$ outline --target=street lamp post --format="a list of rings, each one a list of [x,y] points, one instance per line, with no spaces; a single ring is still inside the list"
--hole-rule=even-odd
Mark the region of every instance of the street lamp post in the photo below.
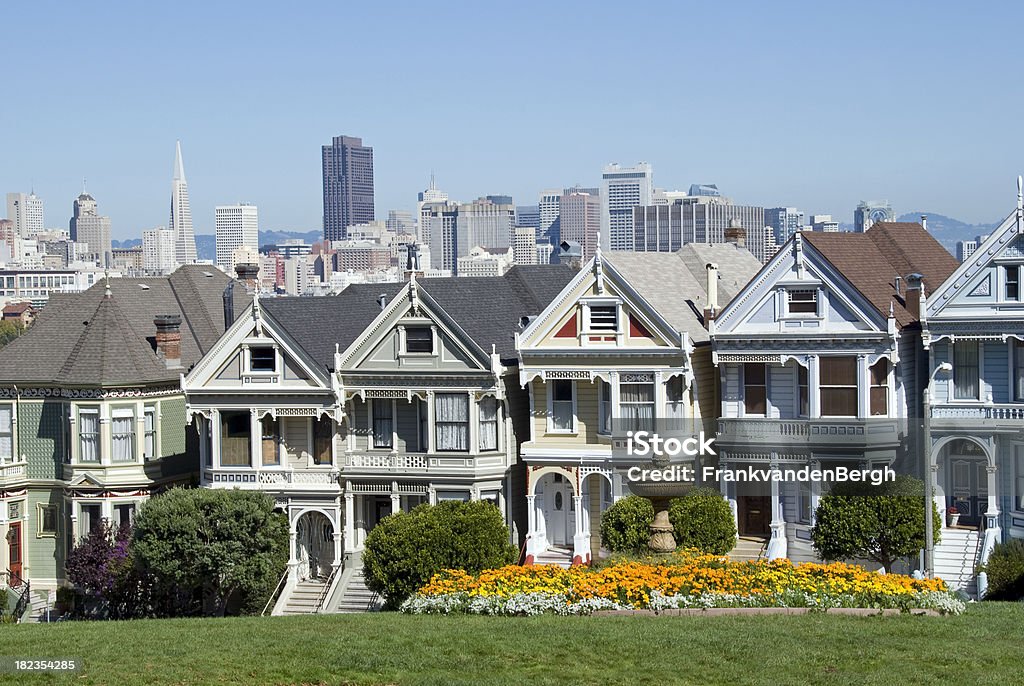
[[[924,571],[925,576],[931,578],[934,574],[934,513],[933,472],[931,466],[931,400],[936,374],[940,372],[949,374],[953,368],[949,362],[943,362],[930,374],[928,383],[923,393],[923,449],[924,459],[925,505],[925,542]]]

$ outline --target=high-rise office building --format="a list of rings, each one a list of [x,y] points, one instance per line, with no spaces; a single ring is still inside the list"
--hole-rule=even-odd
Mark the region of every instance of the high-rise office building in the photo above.
[[[385,225],[388,232],[396,234],[415,234],[416,221],[412,213],[406,210],[389,210]]]
[[[556,246],[560,241],[559,211],[562,192],[554,189],[541,191],[539,196],[538,209],[538,241],[548,241],[552,246]]]
[[[425,211],[425,206],[429,204],[447,203],[449,194],[437,189],[434,174],[432,173],[430,179],[429,187],[417,195],[417,203],[418,241],[424,245],[430,245],[431,241],[430,226],[430,217],[433,210],[429,208]]]
[[[956,256],[960,262],[964,262],[969,259],[976,252],[978,248],[990,236],[987,234],[977,236],[971,240],[960,241],[957,243]]]
[[[187,183],[184,172],[180,142],[176,142],[176,150],[172,185],[171,204],[169,228],[174,231],[175,239],[175,259],[178,264],[191,264],[197,262],[197,253],[194,235]]]
[[[515,208],[515,225],[521,227],[531,227],[539,232],[540,226],[540,216],[539,205],[522,205]]]
[[[328,240],[342,240],[347,238],[347,227],[374,221],[374,191],[373,148],[363,145],[361,137],[335,136],[330,145],[322,146],[323,210],[323,222],[324,238]]]
[[[537,252],[536,229],[531,226],[514,226],[513,257],[514,263],[518,265],[532,265],[537,264]]]
[[[27,238],[35,233],[43,231],[44,227],[43,210],[43,200],[35,195],[33,191],[28,194],[22,193],[7,193],[7,217],[13,224],[16,234],[22,238]]]
[[[229,275],[234,275],[234,253],[239,248],[246,247],[258,251],[259,246],[258,223],[258,209],[256,205],[243,203],[235,205],[217,206],[215,212],[216,264]]]
[[[560,235],[562,241],[575,241],[581,246],[583,261],[589,260],[594,254],[599,244],[599,240],[601,224],[601,202],[600,198],[585,192],[578,192],[571,189],[566,189],[570,191],[561,196],[559,211]]]
[[[651,205],[653,193],[653,174],[651,166],[644,161],[633,167],[622,167],[617,164],[607,165],[603,170],[600,197],[601,207],[601,244],[605,249],[630,251],[634,249],[633,207]]]
[[[894,221],[895,217],[894,211],[888,201],[861,201],[855,210],[854,215],[854,232],[863,232],[870,228],[875,222],[887,222]]]
[[[484,197],[470,203],[431,203],[434,210],[430,218],[430,250],[435,268],[452,270],[457,276],[458,258],[468,256],[472,247],[508,249],[512,244],[512,229],[514,221],[514,206],[510,203],[494,203]]]
[[[455,247],[456,229],[459,207],[459,203],[446,201],[424,202],[420,208],[420,242],[429,246],[434,264],[436,268],[454,270],[457,258]]]
[[[143,251],[143,268],[146,273],[156,275],[170,274],[177,266],[176,253],[175,231],[164,226],[142,231]]]
[[[810,216],[810,225],[812,231],[829,232],[839,232],[839,222],[833,219],[830,214],[818,214]]]
[[[776,244],[781,246],[795,233],[803,228],[804,213],[795,208],[789,207],[765,208],[765,225],[772,227]]]
[[[727,243],[725,230],[736,224],[745,230],[745,247],[760,260],[765,261],[765,234],[764,209],[760,207],[733,205],[727,198],[704,195],[677,199],[668,205],[650,205],[633,208],[634,230],[634,243],[636,251],[663,252],[674,252],[689,243]]]
[[[108,267],[113,266],[112,259],[111,225],[109,217],[99,215],[96,199],[84,192],[75,199],[73,206],[73,215],[69,223],[71,241],[88,244],[88,259],[96,262],[99,266]]]

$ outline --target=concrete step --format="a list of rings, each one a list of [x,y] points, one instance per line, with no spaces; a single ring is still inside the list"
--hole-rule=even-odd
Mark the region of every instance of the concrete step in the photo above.
[[[379,610],[383,604],[379,596],[365,585],[364,571],[360,568],[354,572],[349,580],[335,609],[338,613],[352,613],[374,611]]]

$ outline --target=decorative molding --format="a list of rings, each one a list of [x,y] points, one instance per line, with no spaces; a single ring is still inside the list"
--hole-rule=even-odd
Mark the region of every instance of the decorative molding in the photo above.
[[[19,397],[23,399],[56,398],[94,400],[138,398],[171,395],[182,395],[183,391],[176,385],[163,386],[148,388],[139,387],[133,388],[104,389],[100,388],[82,389],[55,387],[40,387],[20,388],[16,391],[12,388],[0,388],[0,399],[14,399]]]

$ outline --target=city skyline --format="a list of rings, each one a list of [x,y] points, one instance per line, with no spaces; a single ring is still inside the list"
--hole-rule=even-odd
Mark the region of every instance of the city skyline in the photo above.
[[[551,32],[579,7],[551,8],[551,22],[531,22],[538,8],[525,3],[501,15],[507,31],[552,46],[542,57],[496,48],[484,34],[427,57],[431,72],[461,85],[499,74],[504,86],[469,99],[430,90],[421,76],[424,55],[374,50],[386,35],[393,44],[415,39],[418,31],[459,20],[469,7],[442,8],[432,16],[361,8],[345,11],[364,28],[340,46],[310,46],[308,39],[343,10],[326,6],[316,13],[280,21],[258,6],[240,16],[230,8],[182,6],[155,9],[143,19],[118,4],[58,15],[32,6],[14,8],[8,54],[12,73],[31,73],[32,113],[13,106],[0,113],[5,153],[0,173],[0,192],[34,192],[48,204],[48,228],[80,191],[83,176],[112,219],[115,239],[138,237],[143,229],[166,224],[167,149],[178,138],[188,151],[190,190],[196,233],[213,233],[214,206],[246,200],[259,204],[267,228],[310,231],[321,229],[322,189],[318,149],[333,135],[354,135],[375,149],[376,214],[411,209],[433,170],[439,187],[463,202],[491,193],[511,194],[518,204],[533,204],[543,188],[597,185],[604,164],[650,162],[657,187],[682,190],[692,183],[715,183],[739,204],[793,207],[851,222],[858,201],[887,197],[898,214],[926,209],[977,224],[998,221],[1003,194],[1023,168],[1012,115],[1020,95],[993,79],[1015,56],[1012,46],[992,39],[992,28],[1014,20],[1021,7],[983,7],[956,21],[941,11],[924,17],[907,8],[867,4],[838,9],[744,6],[701,9],[700,20],[730,27],[728,34],[695,31],[684,44],[670,39],[690,8],[654,7],[660,21],[644,22],[649,68],[618,57],[602,41],[619,29],[613,18],[594,13],[586,38]],[[332,78],[334,60],[319,59],[337,47],[342,61],[374,53],[374,59],[343,93],[310,86]],[[688,89],[653,88],[671,73],[685,74],[712,67],[722,94],[687,98]],[[793,36],[829,35],[829,49],[808,61],[803,41],[765,43],[762,35],[785,24]],[[606,91],[620,82],[646,98],[583,102],[574,93]],[[211,39],[224,21],[242,22],[250,38],[232,47]],[[572,70],[580,88],[557,90],[541,78],[557,62]],[[531,90],[547,99],[538,111],[507,108],[509,94]],[[193,19],[172,36],[153,35],[148,26],[171,20],[184,7]],[[86,29],[96,36],[89,51],[72,51],[70,38]],[[420,89],[433,105],[422,108],[407,96]],[[225,79],[246,87],[226,98]],[[942,98],[950,83],[958,83],[957,97]],[[78,103],[72,114],[59,104],[69,97]],[[271,40],[279,48],[269,54],[256,47]],[[166,59],[174,41],[187,48]],[[68,79],[72,70],[89,74],[89,79]],[[168,97],[177,104],[169,117]]]

